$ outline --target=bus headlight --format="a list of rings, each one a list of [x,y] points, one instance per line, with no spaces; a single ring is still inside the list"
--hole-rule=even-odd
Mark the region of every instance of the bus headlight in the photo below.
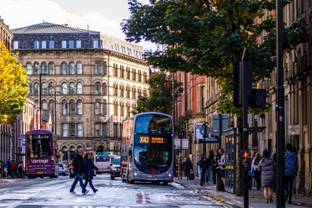
[[[136,176],[139,174],[135,171],[134,174]]]
[[[170,173],[167,175],[170,177],[173,175]]]

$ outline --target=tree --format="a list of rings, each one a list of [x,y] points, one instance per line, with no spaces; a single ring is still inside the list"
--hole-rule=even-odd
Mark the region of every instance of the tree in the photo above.
[[[18,61],[16,56],[12,54],[5,48],[4,44],[0,42],[0,124],[6,124],[13,123],[18,115],[21,111],[27,98],[28,92],[28,80],[27,76],[26,71]]]
[[[145,54],[149,64],[172,72],[179,71],[191,72],[196,74],[200,74],[216,78],[222,89],[222,95],[219,104],[220,110],[232,113],[238,112],[233,106],[231,101],[233,88],[233,69],[236,62],[240,60],[244,48],[248,48],[250,52],[250,58],[252,63],[253,73],[253,81],[260,81],[269,76],[275,65],[275,19],[274,15],[275,1],[269,0],[158,0],[160,1],[151,0],[149,4],[143,5],[137,0],[129,0],[130,11],[131,15],[129,19],[125,20],[122,24],[123,30],[129,41],[133,41],[138,42],[142,39],[167,46],[165,50],[153,52]],[[302,18],[285,28],[284,33],[285,40],[284,41],[285,50],[292,49],[297,45],[308,40],[306,25]],[[271,11],[270,15],[264,20],[260,21],[265,16],[265,11]],[[285,0],[285,6],[289,1]]]
[[[172,78],[164,73],[165,72],[156,72],[151,75],[149,80],[148,81],[149,86],[150,84],[149,94],[150,95],[146,97],[140,96],[137,102],[137,104],[136,113],[152,111],[160,112],[170,114],[172,109],[173,99],[173,93],[175,97],[176,98],[181,95],[182,91],[183,93],[182,83],[176,81],[176,79],[172,84]]]

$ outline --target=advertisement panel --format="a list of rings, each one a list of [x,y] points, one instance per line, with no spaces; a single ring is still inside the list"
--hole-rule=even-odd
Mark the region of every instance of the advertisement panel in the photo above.
[[[214,135],[212,129],[210,127],[205,127],[204,123],[198,123],[196,124],[195,125],[195,139],[196,143],[203,143],[205,137],[205,142],[208,143],[218,143],[218,136]],[[206,131],[206,135],[205,136],[205,131]],[[206,130],[204,129],[206,128]]]

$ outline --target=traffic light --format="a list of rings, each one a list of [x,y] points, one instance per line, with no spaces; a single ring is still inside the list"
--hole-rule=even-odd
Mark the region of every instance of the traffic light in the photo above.
[[[242,154],[242,166],[246,169],[250,168],[249,167],[250,156],[250,152],[248,150],[244,150]]]

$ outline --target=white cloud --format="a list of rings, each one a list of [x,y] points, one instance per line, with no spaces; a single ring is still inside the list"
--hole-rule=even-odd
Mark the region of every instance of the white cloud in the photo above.
[[[60,24],[67,24],[72,27],[78,27],[86,30],[89,24],[89,29],[99,31],[120,38],[124,39],[125,37],[121,30],[120,22],[116,22],[106,17],[99,12],[71,13],[57,3],[50,0],[1,0],[0,16],[4,19],[5,23],[9,25],[11,29],[14,28],[22,27],[43,22],[43,21],[48,22]],[[153,44],[145,42],[139,44],[146,48],[155,48]]]

